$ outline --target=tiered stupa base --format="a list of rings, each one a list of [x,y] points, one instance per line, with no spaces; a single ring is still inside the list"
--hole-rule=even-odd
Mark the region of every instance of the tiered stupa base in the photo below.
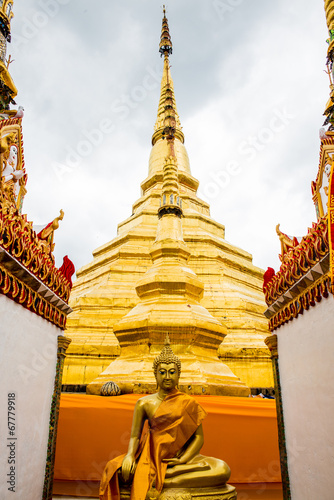
[[[179,390],[188,394],[199,395],[203,394],[212,395],[237,396],[249,397],[250,389],[223,363],[217,357],[215,353],[208,349],[172,344],[173,352],[181,359],[182,370],[180,379]],[[133,348],[123,348],[121,356],[110,364],[108,368],[95,380],[87,386],[87,394],[99,395],[102,387],[106,382],[113,381],[118,385],[123,393],[147,394],[156,392],[157,388],[152,368],[154,359],[161,350],[161,346],[142,346],[138,345]]]
[[[226,485],[209,488],[176,488],[164,489],[160,494],[156,492],[156,490],[152,489],[147,493],[146,500],[237,500],[237,493],[235,487],[227,484]],[[120,496],[121,500],[130,500],[130,489],[121,488]]]

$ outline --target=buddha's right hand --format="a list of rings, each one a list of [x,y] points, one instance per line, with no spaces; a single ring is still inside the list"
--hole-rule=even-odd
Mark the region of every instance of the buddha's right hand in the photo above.
[[[122,464],[122,477],[124,481],[124,482],[128,482],[131,476],[134,474],[136,462],[135,461],[135,457],[132,455],[127,454],[124,458]]]

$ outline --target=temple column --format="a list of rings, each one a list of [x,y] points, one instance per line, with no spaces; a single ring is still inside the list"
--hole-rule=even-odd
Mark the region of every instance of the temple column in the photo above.
[[[272,334],[265,339],[265,342],[270,352],[272,363],[274,379],[276,402],[278,433],[279,440],[280,462],[282,479],[283,493],[283,500],[291,500],[290,484],[287,459],[287,454],[284,422],[283,413],[282,394],[281,389],[278,357],[277,334]]]
[[[59,413],[62,378],[65,358],[67,349],[71,342],[69,338],[60,335],[57,340],[58,345],[57,354],[57,360],[55,381],[50,413],[49,430],[45,476],[42,500],[52,500],[54,469],[56,446],[57,433]]]

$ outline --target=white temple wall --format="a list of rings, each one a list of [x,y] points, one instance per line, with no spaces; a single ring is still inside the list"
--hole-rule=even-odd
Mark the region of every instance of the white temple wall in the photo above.
[[[57,336],[62,334],[62,330],[3,295],[0,295],[0,386],[0,496],[1,500],[11,499],[40,500],[42,496],[48,443],[50,411],[55,379],[57,359]],[[8,394],[15,393],[15,436],[11,437],[9,433],[8,422]],[[14,474],[15,492],[7,489],[14,483],[6,483],[9,479],[10,467],[15,467]],[[8,464],[8,458],[15,461]]]
[[[327,299],[323,298],[316,306],[311,308],[302,315],[284,325],[277,330],[279,365],[289,474],[292,500],[306,500],[310,499],[332,500],[334,496],[334,378],[334,299],[331,294]]]

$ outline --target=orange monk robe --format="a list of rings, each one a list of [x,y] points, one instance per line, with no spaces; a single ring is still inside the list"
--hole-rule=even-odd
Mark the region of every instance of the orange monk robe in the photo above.
[[[155,487],[158,492],[162,491],[167,465],[161,460],[175,457],[181,449],[195,432],[205,417],[206,412],[192,397],[175,389],[168,394],[157,409],[149,424],[149,430],[141,442],[137,455],[137,465],[134,476],[131,491],[131,500],[145,500],[146,494],[155,479]],[[117,471],[121,467],[125,454],[108,462],[102,476],[100,487],[100,500],[120,500],[120,496]]]

